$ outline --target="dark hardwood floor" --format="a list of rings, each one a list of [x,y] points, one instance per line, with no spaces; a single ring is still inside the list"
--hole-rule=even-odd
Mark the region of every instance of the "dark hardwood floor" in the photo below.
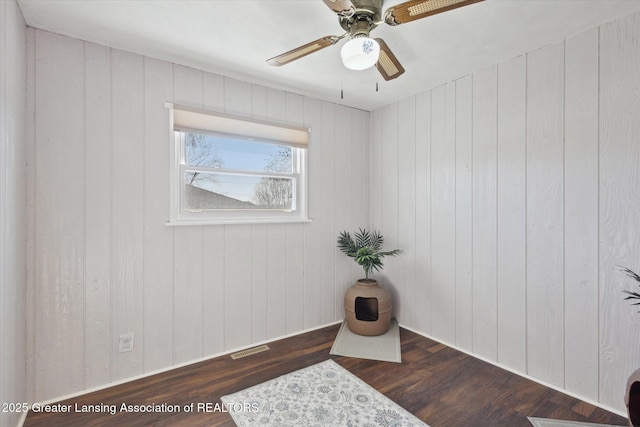
[[[122,405],[178,405],[203,404],[220,405],[220,397],[293,371],[331,358],[432,427],[530,426],[526,416],[625,425],[626,419],[545,387],[401,328],[402,364],[366,360],[328,355],[338,329],[337,325],[270,343],[271,350],[236,360],[224,356],[91,393],[59,403],[61,408],[68,407],[71,413],[29,413],[23,426],[235,426],[230,416],[224,412],[192,412],[129,413],[120,411]],[[99,413],[76,413],[76,406],[81,409],[85,405],[114,405],[117,409],[113,415],[106,411]]]

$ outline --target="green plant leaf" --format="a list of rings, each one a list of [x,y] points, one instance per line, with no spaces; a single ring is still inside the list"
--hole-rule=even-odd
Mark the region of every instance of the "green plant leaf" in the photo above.
[[[638,282],[640,287],[640,276],[636,273],[629,269],[625,267],[618,266],[622,272],[626,274],[629,277],[633,279]],[[622,290],[623,294],[624,293],[628,295],[623,300],[636,300],[640,299],[640,293],[635,292],[627,290]],[[637,302],[630,305],[640,305],[640,302]],[[640,313],[640,311],[637,312]]]
[[[624,272],[626,275],[640,283],[640,276],[636,273],[629,269],[625,267],[619,267],[623,273]]]
[[[338,248],[349,257],[355,257],[357,253],[358,248],[356,244],[353,240],[349,233],[345,231],[340,233],[337,243],[338,243]]]
[[[376,231],[370,231],[363,228],[359,228],[352,238],[349,232],[345,231],[340,232],[337,241],[339,249],[348,256],[353,258],[363,269],[367,280],[372,271],[379,271],[384,267],[381,258],[387,256],[396,256],[403,251],[396,249],[389,251],[381,251],[384,240],[382,234]]]

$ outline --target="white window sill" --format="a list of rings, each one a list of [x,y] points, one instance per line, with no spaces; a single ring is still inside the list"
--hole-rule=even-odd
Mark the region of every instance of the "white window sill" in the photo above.
[[[262,219],[230,220],[227,219],[223,220],[205,220],[183,221],[167,221],[164,225],[171,226],[188,226],[219,225],[250,224],[275,224],[298,223],[309,223],[313,221],[310,219]]]

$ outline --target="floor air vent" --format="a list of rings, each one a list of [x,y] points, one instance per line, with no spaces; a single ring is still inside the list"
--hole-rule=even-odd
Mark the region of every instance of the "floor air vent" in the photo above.
[[[255,354],[266,351],[270,349],[267,345],[262,345],[260,346],[259,346],[233,353],[230,355],[233,360],[246,357]]]

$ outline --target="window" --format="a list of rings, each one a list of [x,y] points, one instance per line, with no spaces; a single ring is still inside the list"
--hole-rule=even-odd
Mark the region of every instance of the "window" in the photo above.
[[[167,104],[171,111],[173,134],[171,196],[171,224],[240,223],[265,222],[286,222],[307,221],[306,197],[306,158],[309,129],[275,124]]]

